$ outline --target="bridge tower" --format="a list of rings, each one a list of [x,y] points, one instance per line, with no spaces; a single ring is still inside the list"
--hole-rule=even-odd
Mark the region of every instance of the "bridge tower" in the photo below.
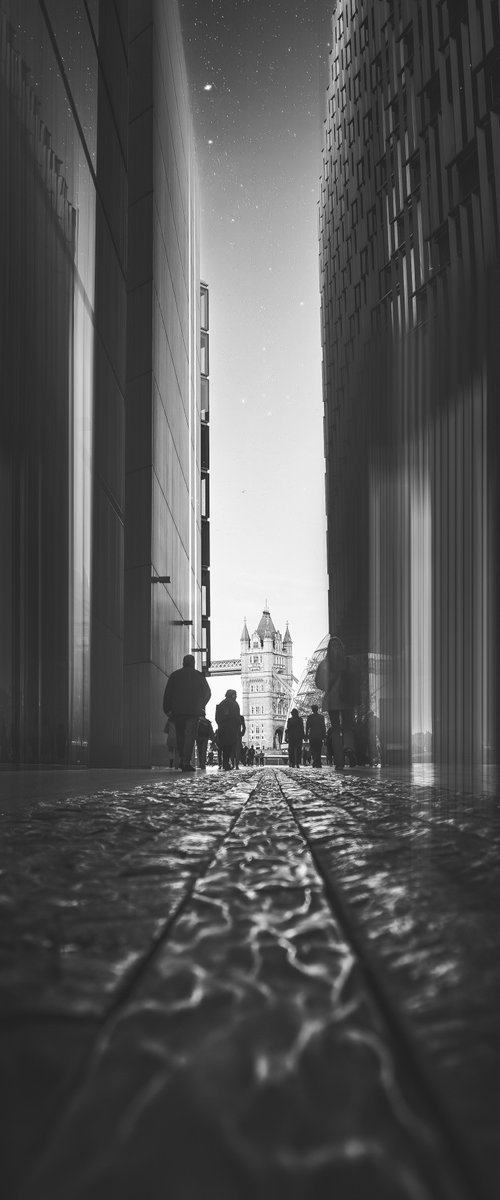
[[[246,617],[240,640],[242,691],[242,709],[247,731],[245,737],[247,744],[271,749],[275,743],[275,739],[284,728],[294,680],[293,673],[293,646],[287,622],[284,637],[275,627],[266,602],[259,624],[251,636],[248,631]]]

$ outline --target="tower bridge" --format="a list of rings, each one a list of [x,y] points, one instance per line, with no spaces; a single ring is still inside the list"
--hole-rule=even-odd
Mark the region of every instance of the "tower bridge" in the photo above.
[[[213,660],[208,673],[210,677],[240,675],[242,679],[242,714],[245,720],[248,742],[269,748],[281,740],[296,682],[292,667],[292,641],[287,623],[284,636],[275,627],[266,602],[260,621],[254,632],[250,637],[245,619],[243,631],[240,640],[240,657]]]

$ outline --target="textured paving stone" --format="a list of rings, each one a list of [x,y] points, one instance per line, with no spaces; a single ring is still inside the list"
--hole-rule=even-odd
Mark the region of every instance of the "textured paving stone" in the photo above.
[[[73,1089],[78,1088],[82,1063],[88,1058],[100,1026],[126,992],[186,898],[196,878],[203,872],[253,786],[215,778],[208,796],[202,776],[188,782],[173,774],[160,778],[148,774],[144,782],[125,791],[85,794],[82,778],[68,780],[71,789],[78,782],[78,794],[64,799],[61,777],[57,777],[57,800],[50,799],[51,773],[30,774],[26,785],[30,799],[16,812],[10,805],[12,781],[0,775],[0,1040],[2,1103],[2,1183],[16,1195]],[[15,777],[15,794],[21,793],[20,776]],[[123,788],[127,780],[119,772],[119,782]]]
[[[500,937],[498,917],[500,909],[500,817],[497,799],[457,796],[434,789],[415,788],[353,772],[340,777],[325,771],[300,778],[292,773],[280,774],[283,790],[324,871],[341,891],[394,999],[407,1018],[457,1125],[458,1134],[476,1161],[486,1194],[497,1195],[500,1189],[497,1149],[498,1118],[500,1111]]]
[[[102,1197],[190,1200],[194,1197],[309,1200],[333,1194],[343,1200],[474,1200],[497,1195],[496,1163],[491,1153],[495,1071],[490,1069],[497,1023],[498,805],[486,796],[480,802],[372,774],[284,770],[150,778],[95,794],[41,799],[33,807],[4,813],[0,852],[0,1054],[11,1110],[3,1124],[10,1200],[98,1200]],[[328,878],[341,890],[350,915],[389,989],[391,1003],[409,1024],[434,1072],[432,1081],[462,1133],[478,1184],[468,1182],[460,1153],[413,1067],[342,917],[328,891]],[[481,989],[470,982],[481,971]]]
[[[97,1014],[105,1011],[113,994],[171,917],[197,875],[205,867],[246,796],[227,782],[221,804],[219,783],[209,798],[204,795],[202,778],[192,783],[167,781],[136,789],[125,798],[107,791],[94,797],[82,796],[54,803],[43,799],[36,808],[17,817],[3,813],[0,847],[0,965],[1,973],[0,1012],[31,1012]]]

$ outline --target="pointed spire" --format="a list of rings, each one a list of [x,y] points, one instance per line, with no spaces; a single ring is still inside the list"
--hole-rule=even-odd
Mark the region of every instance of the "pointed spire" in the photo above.
[[[264,608],[263,612],[257,628],[257,633],[261,640],[262,640],[264,636],[273,636],[276,632],[275,627],[269,612],[268,608]]]
[[[250,637],[247,626],[246,617],[244,619],[244,625],[240,639],[240,642],[246,642],[248,645],[250,642]]]
[[[286,623],[286,629],[283,641],[283,645],[288,644],[292,644],[292,641],[291,636],[289,631],[288,620]]]

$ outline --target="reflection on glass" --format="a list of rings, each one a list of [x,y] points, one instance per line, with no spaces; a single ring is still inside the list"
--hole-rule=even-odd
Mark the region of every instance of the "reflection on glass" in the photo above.
[[[76,0],[46,0],[47,11],[77,115],[91,160],[95,170],[97,158],[97,52],[85,10],[85,6]]]
[[[411,472],[410,489],[410,565],[411,572],[410,611],[411,635],[410,664],[412,761],[424,761],[432,757],[432,540],[430,486],[427,471],[427,466],[419,447],[414,447],[410,468]]]
[[[0,290],[4,397],[0,452],[0,549],[2,556],[0,651],[0,755],[3,761],[85,761],[88,738],[90,573],[95,235],[95,187],[41,9],[26,0],[3,0],[0,9],[1,160],[4,168],[0,182],[0,239],[9,252],[0,254]],[[83,6],[69,3],[49,5],[61,38],[60,48],[82,125],[88,131],[89,153],[95,159],[97,77],[95,56]]]

